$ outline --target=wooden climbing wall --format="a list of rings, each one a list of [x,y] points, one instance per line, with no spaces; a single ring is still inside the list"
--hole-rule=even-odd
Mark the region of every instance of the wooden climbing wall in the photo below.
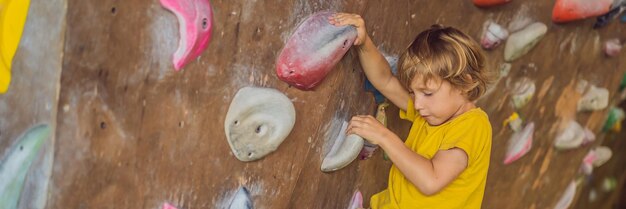
[[[299,208],[303,206],[315,208],[340,208],[347,204],[352,193],[376,169],[383,171],[389,167],[386,162],[368,161],[328,175],[320,171],[325,135],[332,128],[326,124],[335,124],[355,113],[365,114],[373,111],[372,100],[361,90],[363,79],[354,59],[345,59],[315,91],[299,91],[278,80],[274,72],[274,61],[286,38],[302,18],[315,11],[331,7],[340,7],[329,3],[225,1],[211,1],[215,14],[213,38],[207,51],[198,60],[191,62],[182,72],[175,72],[170,59],[178,41],[178,24],[174,15],[161,7],[157,1],[71,1],[68,8],[68,31],[60,103],[64,111],[59,113],[57,157],[53,179],[55,187],[49,206],[53,208],[103,207],[120,208],[156,208],[165,202],[184,208],[224,208],[239,186],[246,186],[251,193],[256,208]],[[243,86],[258,86],[275,88],[287,95],[295,105],[298,119],[291,134],[277,151],[258,161],[246,163],[238,161],[231,153],[224,132],[224,118],[230,102],[237,91]],[[379,181],[371,184],[381,189],[385,182]]]
[[[120,1],[116,0],[88,1],[68,0],[66,26],[65,45],[58,103],[50,105],[56,121],[55,157],[47,208],[159,208],[165,201],[183,208],[224,208],[238,187],[245,186],[250,190],[256,208],[345,208],[353,191],[360,188],[368,204],[371,195],[385,188],[390,162],[383,160],[379,151],[372,159],[354,162],[338,172],[322,173],[319,169],[329,133],[342,121],[355,114],[371,114],[374,110],[373,98],[362,90],[363,77],[354,52],[350,52],[314,91],[299,91],[278,80],[274,72],[274,61],[285,41],[300,21],[310,14],[324,10],[355,12],[364,16],[371,36],[380,49],[391,55],[398,55],[419,32],[434,23],[454,26],[479,39],[483,22],[490,18],[505,26],[515,16],[526,16],[548,24],[548,33],[530,53],[512,63],[511,73],[496,85],[497,90],[477,103],[490,115],[494,132],[492,161],[483,208],[551,208],[575,174],[588,147],[564,152],[553,150],[552,143],[562,121],[575,119],[598,134],[607,111],[576,114],[575,105],[579,96],[574,89],[580,78],[610,90],[613,95],[626,68],[626,52],[615,58],[605,58],[600,48],[605,39],[626,36],[623,25],[615,22],[599,30],[591,29],[593,19],[558,26],[549,22],[553,1],[538,0],[518,1],[488,9],[475,8],[470,1],[385,0],[381,1],[350,0],[341,2],[324,0],[228,1],[212,1],[214,16],[213,37],[207,51],[180,72],[174,72],[170,58],[178,42],[178,23],[174,15],[164,9],[154,0]],[[245,163],[237,160],[231,153],[224,134],[223,121],[230,102],[237,90],[245,86],[274,87],[292,99],[296,108],[297,121],[293,131],[277,151],[258,161]],[[501,122],[513,112],[506,80],[515,81],[523,76],[536,80],[538,94],[519,112],[525,119],[536,123],[534,147],[525,157],[508,166],[502,165],[504,148],[511,133]],[[397,119],[395,108],[390,108],[390,127],[405,137],[410,124]],[[8,140],[17,136],[18,131],[5,138],[6,130],[19,126],[27,127],[30,119],[25,116],[13,125],[2,124],[2,147],[8,146]],[[489,52],[489,67],[497,68],[503,61],[503,46]],[[28,107],[16,102],[9,106],[26,113]]]

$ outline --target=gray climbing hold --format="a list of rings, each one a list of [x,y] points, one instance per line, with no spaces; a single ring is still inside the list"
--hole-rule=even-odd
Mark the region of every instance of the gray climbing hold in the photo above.
[[[48,125],[39,125],[30,129],[21,137],[17,141],[10,149],[0,164],[0,209],[11,209],[16,208],[19,200],[27,173],[31,165],[40,151],[44,143],[49,137],[51,131]]]
[[[244,187],[240,187],[229,204],[228,209],[253,209],[253,203],[251,199],[249,191]]]
[[[346,136],[346,131],[348,123],[344,121],[341,129],[337,138],[336,138],[330,151],[324,158],[320,169],[324,172],[329,172],[338,170],[346,166],[356,159],[364,145],[364,140],[360,136],[353,134]]]

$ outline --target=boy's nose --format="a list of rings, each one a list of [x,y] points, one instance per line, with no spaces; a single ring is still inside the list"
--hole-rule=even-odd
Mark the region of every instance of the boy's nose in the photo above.
[[[419,111],[420,110],[424,108],[424,107],[419,100],[414,100],[414,106],[415,110]]]

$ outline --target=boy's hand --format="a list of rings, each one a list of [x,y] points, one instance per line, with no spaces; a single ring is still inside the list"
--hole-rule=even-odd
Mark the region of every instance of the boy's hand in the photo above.
[[[355,14],[341,13],[337,13],[329,17],[329,23],[336,26],[351,25],[355,26],[357,30],[358,35],[354,43],[354,45],[359,45],[363,44],[368,36],[366,30],[364,22],[360,15]]]
[[[349,123],[347,130],[347,134],[355,134],[360,136],[368,141],[373,144],[379,144],[384,140],[390,137],[396,135],[388,129],[386,127],[373,117],[369,115],[357,115],[352,118]]]

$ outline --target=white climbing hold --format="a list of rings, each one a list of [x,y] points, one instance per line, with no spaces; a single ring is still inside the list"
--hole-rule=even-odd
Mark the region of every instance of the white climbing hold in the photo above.
[[[496,23],[491,20],[487,20],[483,25],[483,33],[481,37],[481,46],[486,49],[492,49],[496,47],[502,43],[509,35],[509,31],[508,33],[507,29]]]

